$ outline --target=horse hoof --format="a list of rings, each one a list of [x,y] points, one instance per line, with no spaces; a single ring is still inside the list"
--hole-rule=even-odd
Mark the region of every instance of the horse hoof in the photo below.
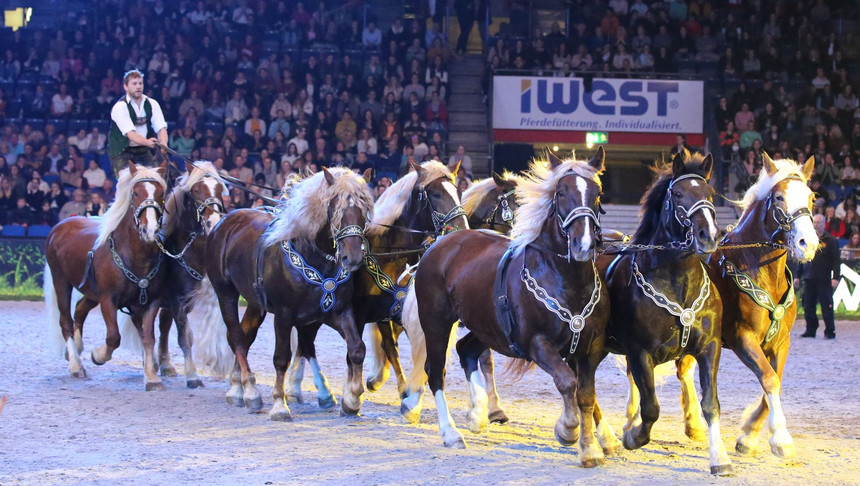
[[[707,430],[698,428],[689,427],[685,427],[685,435],[690,439],[696,442],[705,442],[708,438],[708,434]]]
[[[379,390],[382,386],[383,383],[381,382],[370,379],[369,378],[366,382],[366,387],[367,391],[371,392],[375,392]]]
[[[164,389],[163,384],[160,382],[149,382],[145,384],[145,389],[147,392],[152,391],[160,391]]]
[[[192,380],[187,380],[186,384],[187,388],[191,389],[200,388],[204,387],[202,380],[198,379],[190,379]]]
[[[790,444],[771,444],[771,451],[775,456],[783,458],[788,458],[792,457],[795,453],[795,449],[794,444],[788,443]]]
[[[333,395],[327,398],[318,398],[318,404],[321,409],[329,409],[335,407],[338,403],[335,397]]]
[[[106,361],[98,361],[100,360],[96,359],[95,354],[93,351],[91,354],[91,361],[96,365],[100,366],[106,363]]]
[[[605,465],[605,458],[591,458],[589,459],[583,459],[580,465],[584,468],[592,468]]]
[[[496,423],[503,424],[508,423],[509,419],[503,410],[497,410],[490,413],[488,417],[490,423]]]
[[[410,409],[406,404],[401,404],[400,411],[401,415],[403,416],[407,423],[414,424],[418,423],[420,419],[420,410]]]
[[[649,442],[650,438],[646,438],[645,440],[640,443],[635,439],[631,431],[627,431],[623,434],[622,443],[626,450],[633,450],[641,448]]]
[[[227,395],[229,396],[226,396],[226,402],[230,405],[240,408],[246,407],[244,401],[241,397],[237,398],[238,397],[231,396]]]
[[[70,373],[71,377],[78,378],[82,379],[87,377],[87,374],[84,368],[81,368],[81,369]]]
[[[177,373],[174,367],[172,366],[164,366],[159,368],[159,375],[165,377],[176,377]]]
[[[558,432],[554,430],[554,434],[557,441],[563,446],[568,447],[572,446],[576,444],[578,440],[578,434],[573,435],[574,439],[572,440],[567,440],[562,437],[561,436]]]
[[[445,447],[453,449],[465,449],[466,445],[463,438],[459,437],[449,441],[444,441]]]
[[[710,471],[711,475],[720,476],[729,476],[733,474],[733,468],[731,464],[725,464],[723,465],[711,466]]]
[[[735,449],[737,453],[747,456],[751,456],[755,454],[755,449],[749,446],[745,443],[740,440],[736,442]]]
[[[342,403],[340,415],[345,417],[347,416],[351,416],[355,417],[359,416],[361,410],[357,409],[353,409],[349,407],[344,403]]]
[[[613,455],[617,453],[620,446],[620,444],[617,444],[613,445],[609,445],[602,447],[603,452],[605,456],[612,455]]]
[[[261,396],[257,396],[257,397],[249,399],[245,398],[244,400],[244,405],[251,411],[257,411],[263,409],[263,400]]]
[[[292,421],[293,418],[290,412],[286,410],[280,410],[276,412],[275,411],[269,412],[269,417],[271,421],[285,422]]]

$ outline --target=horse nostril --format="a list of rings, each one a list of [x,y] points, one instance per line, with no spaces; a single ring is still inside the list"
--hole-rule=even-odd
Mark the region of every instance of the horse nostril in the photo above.
[[[708,238],[708,232],[704,229],[700,229],[699,232],[699,238],[703,240]]]
[[[802,239],[798,240],[798,246],[805,249],[807,246],[805,239]]]

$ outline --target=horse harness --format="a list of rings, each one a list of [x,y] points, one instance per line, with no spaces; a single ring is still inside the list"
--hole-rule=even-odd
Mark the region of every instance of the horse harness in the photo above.
[[[504,226],[513,227],[515,220],[515,216],[508,200],[509,197],[515,194],[516,188],[498,195],[497,201],[488,217],[483,220],[483,223],[493,228],[496,226]],[[496,222],[497,215],[500,216],[502,223]]]
[[[786,265],[785,274],[788,284],[788,288],[778,303],[775,302],[770,293],[760,287],[746,274],[738,269],[735,264],[723,255],[719,262],[723,270],[723,275],[731,277],[738,289],[749,297],[758,306],[768,311],[771,322],[766,333],[764,342],[768,343],[779,333],[782,318],[786,315],[786,309],[794,303],[795,297],[793,286],[793,275]]]
[[[432,220],[436,233],[443,236],[448,233],[463,228],[448,224],[459,216],[467,217],[465,210],[460,204],[456,205],[446,213],[438,212],[429,205],[429,197],[424,185],[417,185],[418,195],[418,200],[426,205],[430,207]]]
[[[570,237],[568,229],[575,220],[584,217],[592,220],[598,233],[600,229],[599,216],[588,206],[579,206],[573,209],[564,217],[558,213],[557,192],[553,198],[557,221],[567,240],[567,255],[562,255],[532,243],[522,249],[523,264],[520,273],[520,279],[537,301],[541,303],[551,312],[563,322],[567,323],[572,333],[569,356],[573,355],[577,348],[581,332],[585,326],[586,320],[592,313],[600,299],[602,284],[592,259],[591,263],[594,277],[594,284],[590,299],[585,305],[580,313],[575,315],[565,307],[532,277],[526,265],[526,250],[530,245],[571,262]],[[497,267],[493,288],[496,319],[507,339],[509,349],[517,358],[530,359],[525,351],[516,343],[519,327],[511,306],[511,300],[507,293],[507,273],[515,252],[509,247],[501,258]]]
[[[327,277],[320,271],[308,263],[304,257],[296,250],[291,241],[281,242],[281,248],[284,254],[286,263],[300,274],[306,283],[320,288],[323,294],[320,300],[320,309],[324,312],[330,311],[336,303],[335,293],[339,286],[349,279],[351,272],[338,264],[337,274],[333,277]],[[263,310],[268,309],[268,298],[265,291],[263,278],[265,269],[264,254],[267,248],[264,243],[263,235],[275,220],[274,219],[256,241],[254,253],[255,266],[254,264],[255,275],[253,283],[254,288]],[[339,242],[347,237],[358,236],[364,241],[363,229],[357,225],[349,225],[334,233],[334,245],[337,253],[339,249]],[[323,252],[324,257],[330,262],[337,262],[337,257]]]

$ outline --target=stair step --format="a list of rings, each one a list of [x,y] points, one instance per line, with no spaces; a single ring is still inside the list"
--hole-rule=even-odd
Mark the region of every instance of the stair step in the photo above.
[[[449,125],[449,132],[466,133],[487,134],[487,128],[485,124],[467,124],[455,123],[453,120]]]
[[[460,107],[471,106],[477,106],[483,109],[485,108],[483,101],[483,95],[479,93],[475,94],[452,94],[450,100],[450,104],[454,106],[458,111]]]

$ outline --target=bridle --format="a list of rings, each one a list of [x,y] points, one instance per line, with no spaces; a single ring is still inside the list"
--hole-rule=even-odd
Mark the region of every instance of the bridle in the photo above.
[[[431,216],[435,231],[437,236],[443,236],[449,233],[463,228],[448,223],[459,217],[468,217],[462,205],[458,204],[453,207],[446,213],[439,212],[434,209],[429,201],[429,197],[427,193],[425,184],[417,185],[418,199],[425,206],[429,208],[431,212]],[[436,181],[442,179],[442,177],[428,183],[428,184]]]
[[[484,223],[492,227],[499,225],[512,227],[515,222],[515,218],[514,211],[510,208],[509,197],[515,194],[516,189],[510,189],[512,190],[500,194],[496,199],[496,203],[488,217],[484,221]],[[497,222],[496,221],[497,214],[501,219],[501,223]]]
[[[135,226],[140,231],[140,216],[148,209],[154,209],[156,213],[156,220],[160,226],[160,221],[164,211],[163,203],[151,198],[147,198],[136,207],[134,207],[132,202],[129,203],[129,206],[132,210]],[[163,181],[153,178],[143,178],[135,181],[135,185],[145,182],[149,182],[158,185],[163,184]]]
[[[664,210],[666,214],[664,218],[668,223],[670,213],[682,228],[686,228],[686,235],[685,240],[679,249],[689,249],[694,240],[692,216],[698,211],[710,211],[715,221],[716,219],[716,211],[714,205],[707,199],[701,199],[695,202],[689,209],[675,202],[672,196],[672,190],[675,184],[683,180],[690,179],[697,179],[703,182],[707,186],[709,181],[699,174],[692,173],[683,175],[675,178],[669,183],[665,197]]]
[[[770,238],[772,242],[777,243],[776,238],[778,233],[782,231],[785,235],[787,239],[785,246],[793,246],[794,232],[791,225],[797,220],[803,217],[809,217],[812,221],[812,212],[807,206],[801,207],[789,214],[779,205],[774,203],[773,198],[773,192],[771,191],[768,196],[767,203],[767,210],[773,208],[772,215],[774,220],[777,224],[776,230],[772,233]],[[805,183],[802,178],[796,175],[790,175],[782,180],[796,180]]]
[[[560,206],[558,203],[558,186],[564,178],[572,175],[579,176],[575,172],[569,171],[559,179],[555,192],[552,199],[557,222],[561,231],[565,235],[567,242],[567,251],[566,255],[557,254],[570,262],[572,258],[570,241],[571,237],[570,232],[570,228],[574,221],[581,218],[586,218],[593,221],[597,247],[602,243],[602,233],[599,215],[606,212],[598,205],[598,209],[596,213],[590,206],[579,206],[575,207],[564,216],[560,212]],[[589,182],[594,183],[587,178],[582,178]]]
[[[331,227],[332,232],[333,244],[335,251],[333,259],[329,254],[325,253],[326,260],[327,259],[334,262],[339,262],[340,242],[345,239],[351,237],[357,237],[361,239],[362,243],[361,247],[363,255],[367,254],[369,247],[369,245],[364,235],[364,229],[362,226],[355,224],[351,224],[338,229]],[[329,205],[329,221],[331,221],[331,207],[334,205]]]

